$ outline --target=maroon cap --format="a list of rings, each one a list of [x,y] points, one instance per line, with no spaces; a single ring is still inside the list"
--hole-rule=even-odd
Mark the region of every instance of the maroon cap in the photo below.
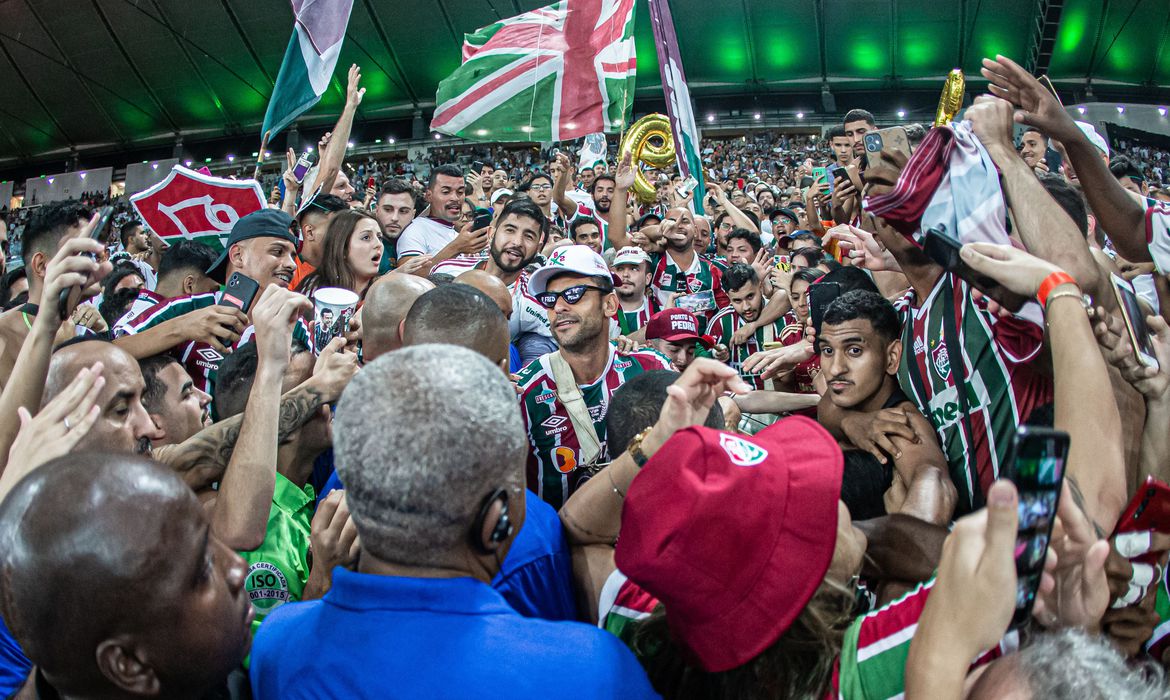
[[[709,338],[700,334],[698,318],[691,312],[681,308],[668,308],[652,316],[646,327],[646,340],[660,339],[670,342],[679,342],[690,340],[708,344]]]
[[[616,566],[633,581],[664,604],[670,629],[707,672],[722,672],[745,664],[774,643],[795,620],[822,582],[835,551],[843,456],[835,440],[816,422],[799,416],[782,419],[753,436],[742,436],[698,426],[679,431],[658,450],[633,481],[626,498],[616,550]]]

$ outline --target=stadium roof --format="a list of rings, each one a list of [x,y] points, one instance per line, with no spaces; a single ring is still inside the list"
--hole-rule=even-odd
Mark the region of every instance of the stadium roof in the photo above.
[[[1083,100],[1086,78],[1099,96],[1149,102],[1170,99],[1170,3],[1136,0],[811,0],[784,3],[760,0],[671,0],[692,93],[699,99],[733,95],[819,94],[826,83],[832,92],[939,92],[942,76],[956,64],[977,80],[979,58],[999,51],[1050,75],[1061,89]],[[256,134],[293,24],[289,0],[0,0],[0,164],[28,163],[57,152],[125,149],[153,138],[172,140],[178,132],[195,139]],[[338,70],[352,62],[362,65],[367,92],[358,121],[409,117],[416,108],[430,114],[437,82],[458,65],[462,33],[540,5],[540,0],[356,0]],[[657,61],[645,3],[637,7],[638,96],[649,101],[660,95]],[[308,121],[331,122],[343,101],[344,84],[336,81]]]

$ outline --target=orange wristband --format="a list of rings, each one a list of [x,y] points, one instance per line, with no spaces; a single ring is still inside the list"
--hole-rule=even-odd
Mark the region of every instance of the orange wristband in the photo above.
[[[1063,284],[1070,283],[1075,285],[1076,283],[1073,277],[1067,273],[1062,271],[1058,271],[1052,273],[1043,280],[1038,289],[1037,298],[1041,306],[1046,308],[1046,304],[1049,294],[1057,287]]]

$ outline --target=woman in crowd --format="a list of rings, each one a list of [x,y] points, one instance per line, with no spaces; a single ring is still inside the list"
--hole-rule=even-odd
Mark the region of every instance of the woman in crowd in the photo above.
[[[351,209],[337,214],[330,223],[323,250],[321,265],[304,279],[296,290],[307,295],[322,287],[338,287],[350,290],[363,297],[370,284],[377,277],[383,249],[378,221],[372,214],[362,210]]]

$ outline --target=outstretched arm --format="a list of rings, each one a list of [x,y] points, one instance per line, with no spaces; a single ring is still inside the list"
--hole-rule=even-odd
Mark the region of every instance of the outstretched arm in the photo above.
[[[326,152],[321,154],[320,168],[317,183],[321,188],[321,192],[330,192],[340,171],[346,152],[354,118],[365,92],[365,88],[359,88],[361,76],[360,70],[356,64],[349,68],[345,106],[334,128]]]

